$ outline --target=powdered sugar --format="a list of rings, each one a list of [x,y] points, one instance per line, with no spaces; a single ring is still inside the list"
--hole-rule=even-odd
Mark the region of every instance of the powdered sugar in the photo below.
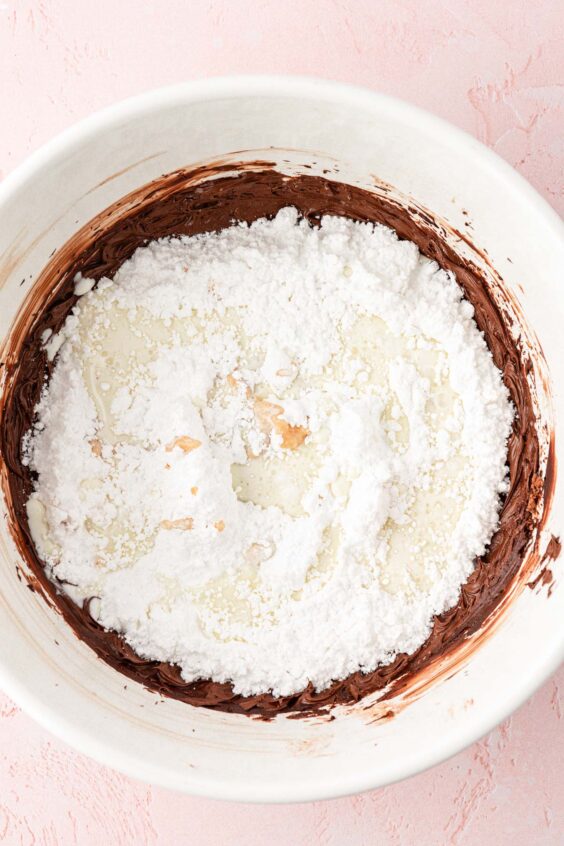
[[[508,395],[457,282],[389,229],[328,216],[313,230],[288,207],[273,220],[235,226],[213,235],[155,241],[136,252],[111,281],[75,280],[81,299],[59,335],[44,340],[58,360],[38,408],[37,424],[26,440],[26,456],[39,478],[27,507],[34,541],[48,568],[77,602],[96,595],[93,610],[102,626],[120,631],[141,656],[180,664],[185,680],[207,677],[233,683],[236,692],[291,694],[312,682],[317,689],[358,669],[369,670],[423,644],[434,616],[451,606],[494,531],[506,475],[506,444],[513,416]]]

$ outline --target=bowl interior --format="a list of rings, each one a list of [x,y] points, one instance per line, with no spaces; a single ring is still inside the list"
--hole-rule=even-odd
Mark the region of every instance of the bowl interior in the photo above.
[[[207,162],[274,162],[283,173],[310,172],[413,199],[469,238],[482,251],[473,258],[497,269],[516,305],[522,331],[533,348],[538,337],[550,370],[550,393],[547,374],[540,366],[537,376],[539,412],[547,421],[553,413],[557,430],[564,411],[564,369],[560,362],[564,292],[559,277],[564,258],[563,236],[553,213],[513,171],[473,140],[441,122],[402,103],[354,89],[302,80],[222,80],[186,85],[137,98],[86,121],[41,152],[0,187],[0,338],[7,337],[14,319],[51,254],[100,211],[161,174]],[[195,708],[156,696],[109,668],[75,637],[56,611],[26,587],[22,564],[4,518],[0,526],[0,682],[36,719],[86,753],[140,778],[199,794],[250,801],[283,801],[322,798],[374,787],[411,774],[442,759],[476,739],[521,703],[556,666],[564,654],[564,587],[557,577],[551,592],[519,589],[490,631],[440,671],[434,684],[421,683],[416,694],[379,705],[373,698],[334,711],[335,719],[279,717],[269,722]],[[564,523],[564,489],[557,485],[545,534],[558,534]],[[472,249],[460,241],[460,251]]]

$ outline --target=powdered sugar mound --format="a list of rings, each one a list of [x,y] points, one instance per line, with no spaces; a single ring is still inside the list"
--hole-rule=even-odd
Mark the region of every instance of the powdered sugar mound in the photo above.
[[[292,694],[312,683],[318,690],[358,669],[368,671],[420,646],[429,634],[433,616],[451,607],[497,526],[500,494],[506,490],[506,448],[513,415],[507,392],[457,281],[388,228],[326,216],[318,229],[298,220],[296,209],[285,208],[271,221],[235,225],[219,233],[155,241],[138,250],[111,280],[75,280],[80,300],[59,334],[44,341],[56,364],[37,409],[37,422],[23,443],[27,461],[38,477],[27,508],[33,539],[50,572],[77,603],[94,596],[90,610],[104,627],[118,631],[142,657],[179,664],[186,681],[204,678],[232,682],[236,693]]]

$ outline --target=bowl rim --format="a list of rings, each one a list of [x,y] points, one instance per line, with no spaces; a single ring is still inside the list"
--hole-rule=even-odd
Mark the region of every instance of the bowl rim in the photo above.
[[[137,115],[179,102],[190,103],[206,100],[264,96],[300,99],[316,99],[387,114],[408,124],[415,124],[429,135],[456,146],[467,157],[496,173],[510,190],[521,196],[555,238],[564,240],[564,224],[557,213],[526,180],[498,155],[469,134],[445,120],[400,99],[358,86],[306,76],[270,75],[232,75],[179,83],[151,90],[112,104],[86,117],[58,134],[31,154],[0,183],[0,206],[38,173],[78,147],[87,139]],[[30,685],[24,684],[13,671],[0,664],[0,685],[13,700],[38,723],[68,744],[104,765],[113,767],[133,778],[199,796],[249,802],[300,802],[340,797],[372,789],[418,773],[450,758],[486,734],[529,698],[532,694],[557,668],[564,659],[564,629],[528,673],[502,703],[493,702],[486,712],[482,709],[480,719],[468,720],[463,730],[457,732],[456,743],[445,737],[430,755],[412,757],[411,766],[391,764],[387,777],[375,778],[369,771],[344,779],[342,774],[335,773],[307,785],[297,780],[294,785],[252,784],[252,794],[244,780],[210,778],[190,771],[185,772],[182,781],[167,766],[147,761],[135,751],[123,752],[112,747],[111,743],[43,701]]]

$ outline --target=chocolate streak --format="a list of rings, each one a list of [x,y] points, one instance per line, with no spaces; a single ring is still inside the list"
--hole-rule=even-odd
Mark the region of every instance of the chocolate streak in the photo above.
[[[553,535],[550,539],[544,554],[540,561],[540,570],[534,579],[526,584],[532,591],[539,586],[548,588],[548,596],[551,596],[554,583],[554,575],[549,564],[554,561],[560,556],[562,549],[562,543],[559,537]]]
[[[425,220],[391,200],[361,189],[315,176],[283,176],[262,162],[263,170],[218,178],[197,184],[185,174],[170,175],[146,190],[121,219],[113,218],[110,211],[97,217],[87,228],[79,249],[65,253],[65,246],[47,287],[51,297],[36,315],[16,357],[7,360],[8,380],[0,426],[0,449],[7,471],[7,501],[11,510],[14,538],[44,594],[55,604],[80,638],[113,667],[155,691],[199,706],[266,717],[282,712],[312,713],[336,704],[351,703],[378,689],[398,690],[412,676],[476,631],[493,611],[517,575],[538,522],[544,484],[539,471],[539,447],[532,400],[526,376],[531,366],[525,354],[519,351],[479,269],[457,255],[440,234],[431,217]],[[209,232],[229,226],[235,220],[251,222],[262,216],[273,216],[286,205],[294,205],[313,226],[323,214],[342,215],[361,221],[380,222],[395,229],[400,238],[415,241],[422,253],[454,273],[475,310],[475,315],[517,411],[508,447],[510,487],[502,506],[499,526],[483,559],[478,559],[455,607],[435,618],[430,637],[414,655],[400,654],[393,663],[366,674],[358,672],[318,693],[310,687],[295,695],[278,698],[270,694],[237,696],[230,685],[204,680],[186,684],[177,666],[139,658],[117,633],[105,631],[88,614],[88,603],[80,609],[48,580],[31,539],[24,507],[34,479],[21,460],[21,437],[29,429],[44,380],[53,368],[41,347],[41,334],[47,329],[57,332],[76,301],[73,291],[73,276],[78,272],[95,279],[112,275],[135,250],[149,240],[165,236]]]

